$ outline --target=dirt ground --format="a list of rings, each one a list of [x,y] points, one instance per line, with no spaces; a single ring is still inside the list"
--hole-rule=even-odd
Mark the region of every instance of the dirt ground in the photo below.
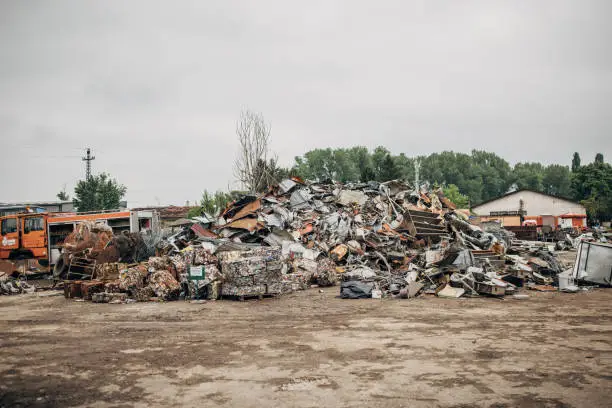
[[[486,407],[546,406],[557,407],[609,406],[612,383],[612,289],[576,294],[526,292],[531,296],[528,300],[482,298],[474,299],[442,299],[431,296],[410,300],[341,300],[336,287],[296,293],[277,299],[241,302],[221,301],[198,304],[181,302],[114,305],[85,303],[54,296],[24,295],[0,298],[0,407],[41,406],[132,407],[178,406],[183,407],[230,406],[253,407],[267,406],[334,407],[374,406],[379,407],[481,406]]]

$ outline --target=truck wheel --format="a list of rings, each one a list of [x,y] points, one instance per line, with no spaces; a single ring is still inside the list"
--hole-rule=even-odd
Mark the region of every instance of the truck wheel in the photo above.
[[[54,266],[53,273],[53,277],[56,281],[57,280],[65,278],[66,270],[67,269],[64,261],[63,257],[60,257]]]

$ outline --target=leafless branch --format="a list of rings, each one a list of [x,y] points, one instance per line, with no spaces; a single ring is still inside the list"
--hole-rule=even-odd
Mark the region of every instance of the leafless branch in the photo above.
[[[269,180],[268,163],[270,136],[270,125],[265,123],[263,116],[248,110],[242,112],[236,126],[236,133],[240,145],[238,154],[234,164],[234,176],[251,192],[257,192],[266,186]]]

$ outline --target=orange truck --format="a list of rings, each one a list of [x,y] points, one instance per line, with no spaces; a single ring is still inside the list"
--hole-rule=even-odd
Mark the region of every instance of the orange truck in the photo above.
[[[127,210],[92,213],[26,213],[14,214],[0,217],[0,259],[7,260],[37,259],[41,265],[53,265],[60,258],[62,245],[65,238],[74,230],[75,226],[84,221],[100,222],[110,226],[115,234],[125,231],[130,232],[137,232],[147,230],[159,230],[159,214],[155,211],[133,211]]]

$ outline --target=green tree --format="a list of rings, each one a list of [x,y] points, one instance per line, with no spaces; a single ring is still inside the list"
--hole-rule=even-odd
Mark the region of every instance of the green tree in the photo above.
[[[270,159],[267,161],[259,160],[252,170],[253,174],[252,177],[254,181],[251,186],[252,192],[259,193],[265,192],[272,186],[278,183],[283,179],[289,176],[289,170],[279,166],[276,159]]]
[[[200,204],[202,211],[207,214],[215,216],[218,215],[219,212],[230,200],[224,192],[218,191],[213,195],[206,190],[204,190]]]
[[[204,213],[203,208],[199,206],[191,208],[190,208],[187,214],[187,218],[192,218],[202,216]]]
[[[514,182],[518,189],[528,189],[540,192],[544,191],[543,181],[544,177],[544,167],[539,163],[517,163],[514,167],[513,174]]]
[[[471,199],[474,204],[496,197],[505,193],[512,183],[512,170],[507,162],[496,154],[477,150],[473,150],[470,155],[463,153],[458,153],[446,151],[419,158],[421,162],[421,179],[432,183],[436,182],[440,184],[454,184]]]
[[[447,198],[456,205],[459,209],[468,208],[469,206],[469,197],[465,195],[461,194],[459,189],[455,184],[450,184],[444,188],[443,187],[443,192],[446,198]]]
[[[602,153],[597,153],[595,157],[595,163],[603,164],[604,162],[604,158]]]
[[[66,186],[64,185],[63,189],[56,195],[59,201],[68,201],[70,198],[66,191]]]
[[[566,166],[555,164],[545,167],[542,181],[543,187],[543,192],[553,195],[564,197],[571,197],[571,176],[570,169]]]
[[[594,162],[582,167],[574,174],[571,184],[575,199],[580,201],[586,207],[588,215],[592,222],[594,220],[606,221],[612,219],[612,167],[609,163]]]
[[[359,181],[360,177],[360,171],[352,156],[350,149],[335,149],[333,152],[333,159],[335,163],[335,170],[332,179],[343,182]]]
[[[571,168],[572,173],[573,173],[577,172],[580,167],[581,163],[581,161],[580,156],[578,152],[575,152],[573,156]]]
[[[378,175],[378,179],[382,182],[398,179],[400,177],[400,173],[396,165],[394,158],[389,154],[387,154],[384,159],[381,166],[380,170],[380,174]]]
[[[600,220],[604,221],[610,219],[608,208],[609,208],[607,204],[596,195],[593,195],[579,202],[585,207],[587,212],[588,218],[592,224]]]
[[[93,176],[86,180],[80,180],[75,187],[73,202],[75,206],[80,212],[104,210],[116,209],[120,207],[120,201],[125,195],[127,190],[126,187],[120,184],[105,173]]]
[[[400,153],[399,155],[394,157],[400,179],[413,183],[415,176],[414,159],[407,157],[404,153]]]
[[[388,159],[390,155],[390,151],[382,146],[377,146],[372,155],[372,164],[375,177],[375,180],[380,181],[388,181],[388,179],[385,179],[389,170],[388,166],[390,163]]]
[[[471,204],[475,205],[481,202],[505,194],[513,184],[518,188],[524,188],[564,196],[571,195],[571,178],[564,166],[555,165],[546,167],[539,163],[518,163],[513,169],[508,162],[494,153],[477,150],[472,150],[470,154],[449,151],[411,158],[404,154],[394,155],[382,145],[371,151],[361,145],[347,149],[316,149],[296,158],[296,164],[292,171],[301,177],[312,180],[363,181],[375,180],[382,181],[398,178],[413,182],[415,178],[415,161],[420,160],[419,181],[442,185],[455,184],[461,192],[470,198]],[[573,162],[579,164],[580,158],[576,152]]]
[[[204,190],[199,206],[191,209],[188,213],[188,217],[191,218],[205,214],[216,217],[225,209],[230,202],[234,201],[248,192],[241,191],[232,191],[228,192],[218,191],[213,194],[208,192],[207,190]]]
[[[354,164],[359,175],[359,181],[363,182],[367,182],[375,179],[375,174],[373,168],[371,156],[369,150],[365,147],[361,146],[357,146],[349,149],[349,156]]]
[[[322,181],[328,179],[333,179],[336,169],[336,165],[334,162],[333,152],[331,148],[325,149],[315,149],[305,153],[303,157],[295,157],[296,164],[294,168],[294,172],[301,177],[305,179]]]
[[[512,184],[512,169],[508,162],[494,153],[476,150],[472,150],[471,154],[472,168],[473,166],[471,178],[482,179],[482,200],[488,200],[499,196],[507,192]],[[458,184],[459,188],[474,199],[467,190],[461,189],[462,185]],[[469,164],[465,163],[461,166],[469,166]],[[470,159],[465,158],[466,161]]]
[[[414,177],[414,159],[408,158],[404,153],[397,156],[392,155],[389,150],[381,146],[377,147],[372,153],[364,146],[356,146],[351,148],[325,149],[315,149],[295,158],[295,165],[290,172],[305,179],[322,181],[327,179],[344,182],[365,182],[373,180],[384,181],[391,179],[401,178],[411,181]]]
[[[368,157],[364,156],[359,147],[357,151],[353,149],[328,149],[316,149],[308,152],[302,157],[295,157],[296,165],[291,171],[301,177],[306,179],[323,181],[324,180],[334,180],[344,182],[355,181],[359,181],[363,175],[360,169],[360,162],[356,160],[361,158],[364,168],[364,175],[367,175]]]

